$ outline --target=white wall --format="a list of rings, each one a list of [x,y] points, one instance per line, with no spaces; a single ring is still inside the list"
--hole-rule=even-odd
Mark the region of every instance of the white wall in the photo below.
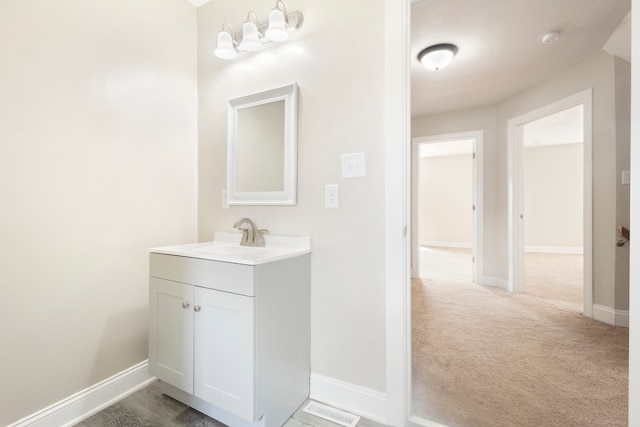
[[[0,311],[0,342],[2,347],[0,369],[0,425],[5,425],[82,390],[147,358],[148,247],[196,240],[196,168],[196,10],[183,0],[97,0],[89,2],[69,0],[3,0],[0,4],[0,166],[0,281],[4,306]]]
[[[524,216],[525,250],[534,251],[555,251],[562,252],[580,250],[583,245],[583,143],[525,147],[524,152]]]
[[[378,391],[385,392],[385,210],[384,105],[385,64],[380,49],[384,44],[384,1],[357,0],[346,2],[335,0],[319,2],[292,0],[286,2],[287,10],[301,10],[305,15],[304,27],[286,43],[270,45],[260,54],[242,55],[232,62],[226,62],[213,57],[217,34],[225,20],[238,29],[251,9],[264,21],[273,5],[246,0],[232,1],[214,0],[198,9],[199,64],[199,240],[212,240],[214,231],[231,229],[235,220],[246,215],[274,234],[307,235],[312,238],[312,371],[317,374]],[[229,99],[293,83],[299,83],[299,189],[297,207],[250,207],[234,206],[227,210],[221,208],[221,192],[226,186],[226,103]],[[365,152],[367,177],[341,179],[341,154]],[[326,184],[340,184],[340,208],[324,209],[324,188]]]
[[[465,155],[453,155],[422,158],[420,168],[420,244],[441,244],[471,248],[472,242],[472,206],[473,202],[472,187],[473,183],[472,179],[473,161],[471,154]]]

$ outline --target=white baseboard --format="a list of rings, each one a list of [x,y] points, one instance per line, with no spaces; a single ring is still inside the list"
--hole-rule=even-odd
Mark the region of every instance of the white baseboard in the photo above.
[[[315,400],[386,425],[386,395],[387,394],[325,376],[312,372],[310,378],[310,399]]]
[[[75,424],[112,404],[152,382],[156,379],[148,374],[148,360],[140,363],[88,388],[7,426],[8,427],[35,427],[68,426]]]
[[[8,427],[34,427],[71,426],[94,414],[149,384],[156,379],[148,373],[148,360],[140,363],[88,388],[7,426]],[[386,417],[386,394],[317,374],[312,373],[310,380],[310,398],[364,417],[377,422],[385,423]]]
[[[627,311],[621,310],[616,310],[616,325],[619,326],[626,327],[630,327],[629,313],[628,309]]]
[[[593,309],[592,313],[595,320],[612,325],[618,326],[629,327],[629,311],[612,309],[612,308],[596,304],[593,304]]]
[[[566,254],[583,254],[584,252],[583,247],[564,247],[548,246],[550,247],[542,246],[525,246],[525,252],[537,253]]]
[[[476,279],[476,283],[480,285],[494,287],[506,290],[508,290],[508,280],[503,279],[498,277],[488,276],[484,276]]]
[[[473,245],[469,242],[459,242],[439,241],[421,241],[420,244],[421,247],[443,247],[462,248],[466,248],[471,249]]]
[[[408,427],[422,426],[423,427],[447,427],[447,426],[424,418],[416,416],[411,416],[409,420]]]

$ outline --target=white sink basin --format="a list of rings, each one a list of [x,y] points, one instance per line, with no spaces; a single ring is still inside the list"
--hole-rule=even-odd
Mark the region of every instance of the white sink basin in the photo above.
[[[241,264],[254,265],[275,261],[311,252],[310,247],[310,238],[306,237],[273,236],[265,235],[265,247],[240,246],[241,233],[215,232],[214,241],[201,243],[153,248],[149,251],[156,253],[174,255]]]

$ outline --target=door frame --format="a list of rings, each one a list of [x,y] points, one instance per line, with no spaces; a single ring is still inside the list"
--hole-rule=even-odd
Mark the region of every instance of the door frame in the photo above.
[[[515,293],[523,291],[524,277],[524,226],[523,222],[524,208],[524,194],[523,159],[524,155],[523,140],[524,133],[523,128],[525,124],[578,105],[583,105],[583,225],[583,240],[584,254],[583,265],[584,281],[583,292],[584,296],[583,307],[584,316],[593,317],[593,285],[592,281],[593,245],[592,228],[593,221],[592,154],[592,88],[585,90],[508,120],[508,192],[509,200],[508,229],[508,245],[509,265],[508,290]]]
[[[394,426],[405,426],[411,414],[411,374],[410,251],[410,198],[409,193],[410,171],[411,112],[410,101],[410,0],[385,0],[385,47],[385,189],[385,233],[386,359],[386,400],[384,422]]]
[[[484,155],[484,130],[478,130],[469,131],[412,138],[412,163],[411,190],[412,205],[411,265],[412,277],[420,277],[420,205],[419,201],[420,151],[420,145],[439,142],[450,142],[468,139],[473,139],[472,148],[474,156],[472,168],[472,256],[474,260],[472,270],[472,277],[474,282],[483,284],[483,237],[484,221],[483,217],[484,207],[483,197]]]

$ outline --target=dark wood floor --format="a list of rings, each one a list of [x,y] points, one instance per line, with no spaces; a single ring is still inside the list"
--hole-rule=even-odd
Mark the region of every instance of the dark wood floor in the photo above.
[[[160,383],[156,381],[79,423],[75,427],[175,427],[179,426],[186,427],[219,427],[225,425],[161,393]],[[339,425],[307,413],[300,409],[285,423],[285,427],[302,427],[306,426],[335,427]],[[357,426],[364,427],[381,427],[384,425],[362,418]]]

